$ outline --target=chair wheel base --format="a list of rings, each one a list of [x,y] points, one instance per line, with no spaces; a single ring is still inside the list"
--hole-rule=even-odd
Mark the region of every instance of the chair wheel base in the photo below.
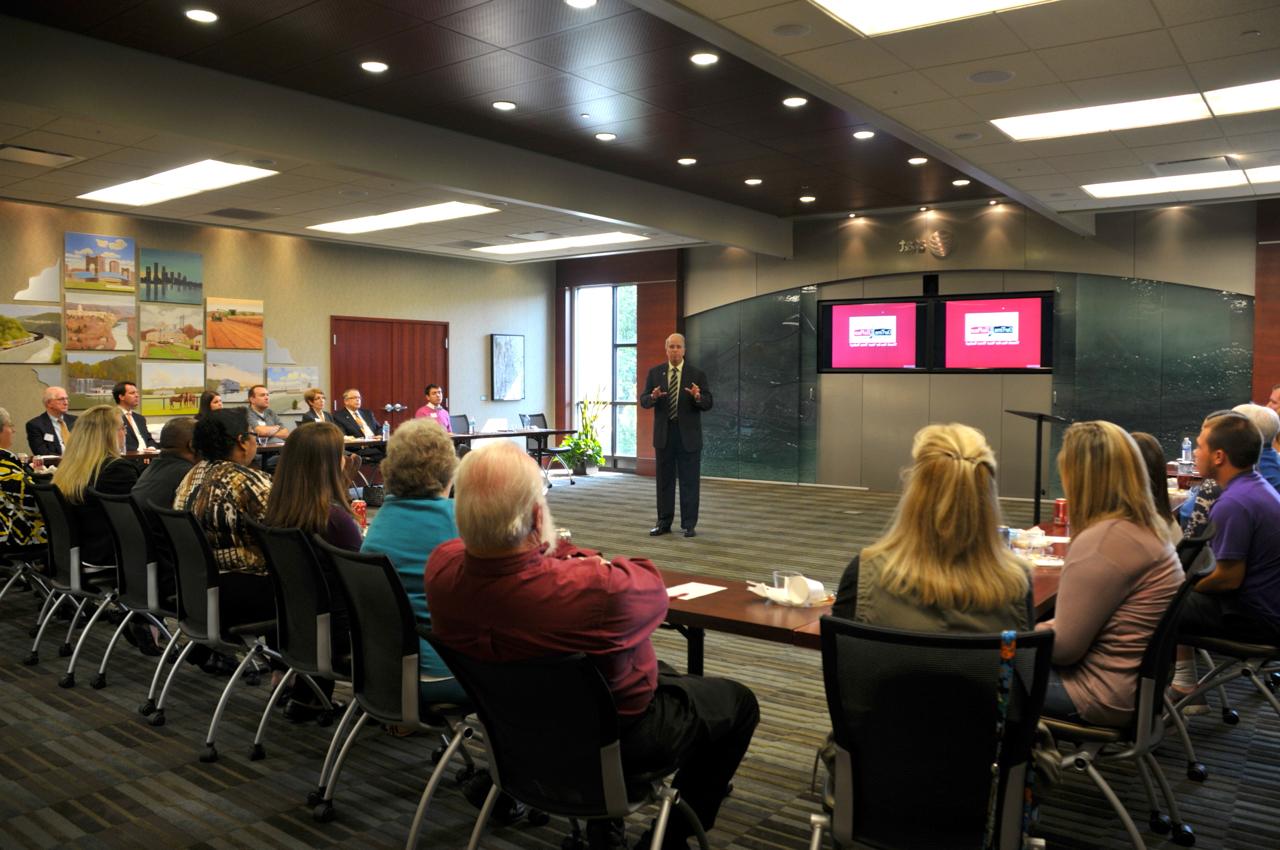
[[[139,706],[137,710],[140,715],[147,717],[155,713],[156,707],[154,699],[149,699]]]
[[[73,649],[69,643],[65,643],[59,646],[58,653],[59,657],[67,657],[71,656]]]
[[[1269,690],[1274,694],[1280,686],[1280,673],[1273,672],[1268,674],[1264,679],[1264,683]]]
[[[22,659],[22,664],[25,666],[33,666],[39,663],[39,656],[37,652],[32,652]]]
[[[313,808],[320,804],[323,800],[324,794],[324,789],[320,788],[309,792],[306,799],[307,806]]]
[[[434,748],[430,756],[432,765],[438,764],[443,756],[444,750],[444,746]]]
[[[212,744],[206,744],[206,750],[200,754],[199,759],[202,763],[215,763],[218,759],[218,753],[215,746]]]
[[[1173,843],[1179,846],[1190,847],[1195,845],[1196,838],[1192,828],[1189,824],[1182,823],[1175,825],[1172,838]]]
[[[1191,780],[1198,782],[1204,782],[1208,776],[1207,768],[1204,764],[1197,762],[1189,762],[1187,768],[1187,777]]]
[[[323,801],[314,808],[312,814],[315,821],[322,823],[326,823],[330,822],[334,819],[335,813],[332,801]]]
[[[333,712],[328,711],[323,711],[318,714],[315,722],[317,726],[324,728],[331,726],[334,720]]]
[[[260,676],[257,672],[245,673],[243,679],[246,684],[253,687],[257,687],[260,683]]]
[[[266,752],[264,747],[260,742],[252,746],[249,757],[251,761],[258,761],[264,759],[266,756]]]
[[[546,812],[542,810],[534,808],[530,808],[527,813],[526,818],[527,822],[532,826],[539,827],[547,825],[550,820],[550,815]]]
[[[454,782],[459,785],[463,785],[474,777],[476,773],[475,767],[469,765],[458,769],[454,775]]]
[[[1149,822],[1150,829],[1157,834],[1164,835],[1168,834],[1172,831],[1173,825],[1171,818],[1169,816],[1158,811],[1154,811],[1150,813]]]
[[[576,482],[572,477],[569,482],[571,486],[576,485]]]
[[[91,681],[91,687],[96,690],[102,690],[107,684],[107,679],[105,673],[98,673]]]
[[[1223,722],[1229,725],[1238,725],[1240,719],[1237,711],[1233,709],[1223,709],[1222,714],[1222,718]]]
[[[154,714],[149,720],[149,724],[154,727],[161,727],[165,725],[165,709],[157,709]]]
[[[76,681],[74,673],[67,673],[60,678],[58,683],[59,687],[66,689],[75,688]]]

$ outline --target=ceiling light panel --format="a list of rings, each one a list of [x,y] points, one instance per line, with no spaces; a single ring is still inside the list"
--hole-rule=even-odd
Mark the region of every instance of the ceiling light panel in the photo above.
[[[211,160],[204,160],[192,164],[77,196],[80,199],[131,206],[145,206],[276,175],[278,171]]]
[[[497,213],[499,209],[481,205],[461,202],[448,202],[364,217],[308,226],[308,229],[343,234],[357,234],[482,215]]]
[[[530,242],[524,242],[480,247],[471,249],[476,252],[500,255],[512,255],[543,252],[646,241],[650,238],[637,233],[611,232],[578,236],[556,238]]]
[[[1103,199],[1196,191],[1241,186],[1246,183],[1245,171],[1231,170],[1195,174],[1177,175],[1171,176],[1085,185],[1080,187],[1094,198]]]
[[[1015,141],[1057,138],[1194,121],[1212,117],[1203,97],[1197,93],[1167,97],[995,119],[990,122]]]
[[[1259,184],[1280,182],[1280,165],[1275,165],[1248,169],[1245,172],[1250,182],[1254,184]]]
[[[916,0],[895,3],[882,0],[811,0],[815,4],[866,37],[925,27],[995,12],[1047,3],[1056,0]]]
[[[1256,83],[1225,88],[1205,92],[1204,97],[1215,116],[1220,116],[1270,110],[1280,108],[1280,80],[1271,80]]]

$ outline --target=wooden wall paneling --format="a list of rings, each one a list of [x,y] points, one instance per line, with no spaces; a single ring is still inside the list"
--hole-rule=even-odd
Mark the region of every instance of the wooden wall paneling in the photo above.
[[[1280,200],[1272,199],[1257,202],[1257,253],[1255,277],[1255,312],[1253,384],[1253,400],[1263,404],[1268,399],[1272,386],[1280,382]]]
[[[637,380],[642,384],[650,367],[665,361],[665,340],[670,333],[683,331],[683,320],[681,316],[678,281],[641,285],[637,290]],[[636,470],[638,474],[655,475],[654,450],[652,446],[653,425],[652,412],[640,408],[637,417],[637,447]],[[637,398],[649,388],[639,385]]]
[[[332,387],[329,394],[331,410],[341,409],[343,391],[351,387],[360,388],[363,406],[372,410],[379,421],[389,418],[393,427],[411,417],[422,402],[422,391],[428,382],[439,383],[448,389],[448,352],[443,345],[448,333],[448,323],[439,322],[332,316],[331,321],[331,344],[330,371]],[[404,404],[409,410],[388,417],[384,409],[386,404]]]
[[[445,393],[445,407],[452,412],[449,402],[449,352],[445,344],[449,331],[448,323],[427,321],[395,321],[392,325],[392,361],[388,366],[392,374],[393,403],[405,405],[408,409],[390,416],[393,428],[413,417],[414,413],[425,401],[424,390],[428,383],[440,384]]]

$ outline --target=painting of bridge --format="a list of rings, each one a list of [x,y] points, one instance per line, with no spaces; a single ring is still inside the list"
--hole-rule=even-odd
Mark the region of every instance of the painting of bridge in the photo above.
[[[64,342],[67,349],[78,350],[105,350],[132,351],[135,347],[137,328],[137,305],[133,296],[91,292],[67,292],[63,313],[65,332]]]
[[[70,408],[80,410],[100,404],[112,404],[111,389],[117,381],[137,382],[137,362],[133,353],[121,354],[93,352],[69,351],[65,353],[66,388],[68,392]]]
[[[202,359],[204,346],[203,310],[198,305],[160,304],[144,303],[140,305],[139,332],[139,346],[141,357],[148,359],[181,360],[197,361]]]
[[[162,302],[179,304],[200,305],[203,301],[203,259],[201,254],[189,252],[164,250],[142,247],[140,251],[140,259],[137,285],[140,299],[145,302]]]
[[[141,367],[141,413],[146,416],[194,415],[198,410],[199,397],[205,386],[204,363],[142,362]]]
[[[263,321],[263,301],[209,297],[206,306],[206,325],[207,347],[219,349],[264,349]]]
[[[92,290],[134,294],[136,281],[136,247],[134,238],[127,237],[65,232],[64,239],[63,280],[65,289]]]
[[[63,332],[61,311],[57,305],[29,305],[5,304],[0,306],[0,363],[58,364],[62,359],[62,341]]]

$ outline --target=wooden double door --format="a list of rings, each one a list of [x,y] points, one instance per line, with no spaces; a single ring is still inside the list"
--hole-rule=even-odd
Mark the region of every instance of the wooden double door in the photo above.
[[[447,322],[331,316],[330,388],[329,399],[331,411],[341,409],[343,392],[349,388],[358,388],[362,395],[362,405],[372,410],[379,421],[389,420],[393,427],[412,418],[414,413],[424,402],[424,389],[430,383],[438,384],[449,392],[449,327]],[[403,411],[387,413],[386,406],[399,404],[405,407]],[[444,406],[449,407],[447,395]]]

